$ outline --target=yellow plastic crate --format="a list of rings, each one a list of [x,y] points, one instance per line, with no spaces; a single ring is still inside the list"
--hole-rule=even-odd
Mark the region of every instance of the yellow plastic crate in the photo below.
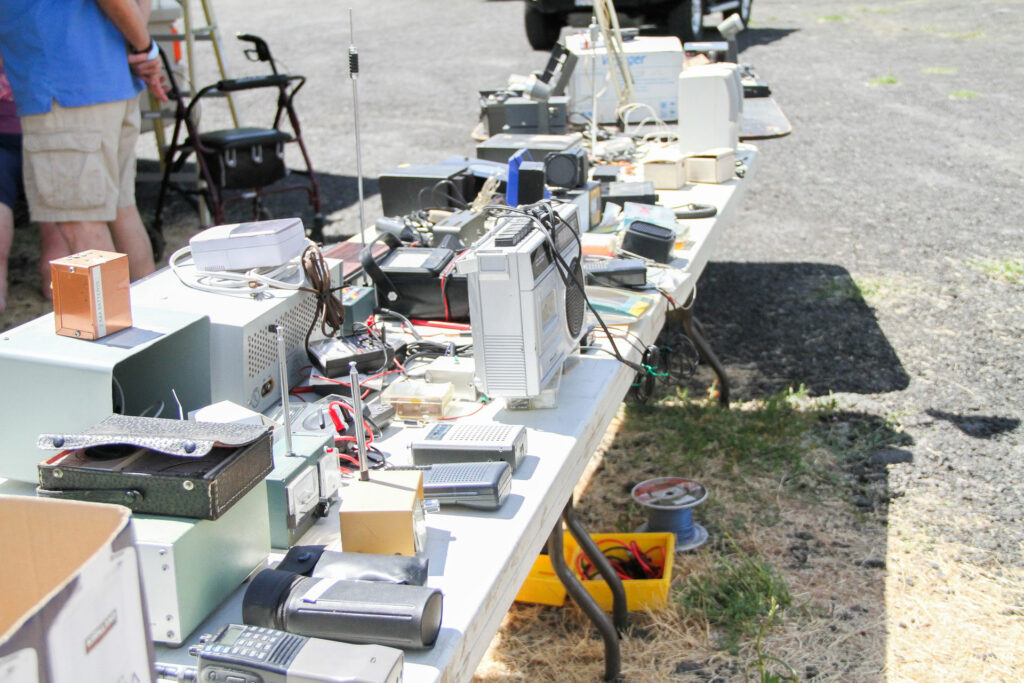
[[[514,600],[521,602],[560,606],[564,603],[566,596],[566,590],[552,568],[549,556],[540,554],[535,561],[529,574],[516,596]]]
[[[663,532],[652,533],[620,533],[590,534],[591,538],[602,548],[602,541],[615,540],[627,544],[635,540],[642,552],[651,556],[654,561],[661,560],[661,552],[656,548],[664,548],[664,566],[661,579],[652,579],[624,580],[623,585],[625,590],[628,611],[663,608],[667,602],[673,566],[675,534]],[[592,580],[585,580],[576,570],[576,561],[581,552],[574,539],[566,533],[565,544],[567,560],[570,567],[593,598],[606,611],[611,611],[613,604],[612,592],[603,578]]]

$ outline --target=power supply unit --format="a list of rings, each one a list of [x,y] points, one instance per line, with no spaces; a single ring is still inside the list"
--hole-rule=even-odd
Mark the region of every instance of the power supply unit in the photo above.
[[[308,364],[304,346],[305,336],[314,319],[316,308],[315,294],[298,290],[270,289],[260,298],[245,298],[197,290],[184,285],[171,270],[165,269],[133,284],[131,294],[134,305],[168,310],[206,313],[210,320],[210,401],[230,400],[260,413],[280,399],[279,374],[276,337],[269,329],[272,324],[284,329],[290,386],[300,382],[300,368]],[[333,283],[341,283],[341,261],[327,259]],[[309,341],[317,341],[324,337],[318,324]]]

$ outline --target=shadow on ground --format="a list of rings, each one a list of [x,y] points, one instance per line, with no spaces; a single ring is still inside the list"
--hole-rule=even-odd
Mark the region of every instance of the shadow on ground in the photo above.
[[[751,27],[740,33],[737,37],[737,44],[738,48],[741,52],[750,47],[770,44],[782,40],[799,29],[767,28]]]
[[[965,434],[972,437],[987,439],[1003,433],[1015,430],[1020,424],[1020,419],[997,416],[975,415],[966,415],[951,413],[935,409],[928,409],[924,411],[931,417],[948,422]]]
[[[788,387],[804,386],[812,396],[837,392],[873,394],[906,389],[910,378],[847,270],[831,264],[809,263],[750,263],[718,262],[709,264],[699,284],[695,312],[705,326],[710,343],[722,361],[731,381],[733,398],[740,400],[770,394]]]

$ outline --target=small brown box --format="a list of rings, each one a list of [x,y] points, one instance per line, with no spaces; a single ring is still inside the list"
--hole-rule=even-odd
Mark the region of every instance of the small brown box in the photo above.
[[[90,340],[100,338],[131,326],[129,262],[127,255],[97,250],[89,250],[50,262],[56,334]]]
[[[423,496],[422,472],[415,470],[381,471],[369,472],[370,481],[353,480],[340,491],[341,500],[339,513],[342,549],[346,552],[415,555],[424,539],[417,540],[417,536],[426,530],[421,516]]]

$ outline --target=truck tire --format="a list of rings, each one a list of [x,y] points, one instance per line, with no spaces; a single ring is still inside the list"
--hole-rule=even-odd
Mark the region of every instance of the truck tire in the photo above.
[[[740,8],[726,13],[726,17],[738,14],[743,23],[745,28],[749,26],[750,19],[753,0],[740,0]]]
[[[703,22],[705,7],[705,0],[680,0],[668,13],[666,21],[668,31],[679,38],[682,42],[697,41],[701,39],[703,31]]]
[[[526,5],[524,18],[526,34],[529,43],[534,50],[550,51],[558,41],[563,23],[563,17],[556,13],[544,13],[532,6]]]

